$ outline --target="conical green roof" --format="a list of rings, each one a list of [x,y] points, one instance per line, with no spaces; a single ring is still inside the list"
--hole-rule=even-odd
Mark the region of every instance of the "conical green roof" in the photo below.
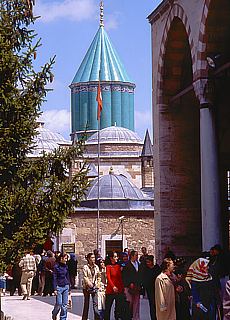
[[[99,80],[99,69],[100,71],[100,81],[112,81],[127,82],[132,83],[132,81],[129,77],[112,44],[103,26],[100,26],[85,56],[72,82],[73,83],[97,81]]]

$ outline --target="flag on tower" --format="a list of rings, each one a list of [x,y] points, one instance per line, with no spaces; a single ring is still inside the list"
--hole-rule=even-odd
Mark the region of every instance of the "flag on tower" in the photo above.
[[[96,100],[98,103],[97,116],[97,120],[100,120],[100,117],[102,109],[102,97],[100,85],[100,79],[99,81],[97,91],[97,95]]]

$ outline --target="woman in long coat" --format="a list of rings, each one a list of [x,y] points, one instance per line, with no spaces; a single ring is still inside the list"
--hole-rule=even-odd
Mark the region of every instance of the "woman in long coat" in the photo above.
[[[156,312],[157,320],[176,320],[175,299],[175,289],[173,284],[170,278],[174,270],[174,265],[173,261],[169,258],[165,258],[163,262],[161,268],[162,266],[162,271],[160,275],[156,278],[155,285],[155,292]]]

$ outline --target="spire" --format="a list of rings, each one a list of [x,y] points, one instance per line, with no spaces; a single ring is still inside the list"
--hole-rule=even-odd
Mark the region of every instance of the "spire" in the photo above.
[[[104,27],[104,5],[102,0],[100,3],[100,27]]]
[[[151,156],[152,158],[153,154],[153,149],[151,141],[149,134],[148,129],[147,129],[144,141],[144,143],[141,156]]]

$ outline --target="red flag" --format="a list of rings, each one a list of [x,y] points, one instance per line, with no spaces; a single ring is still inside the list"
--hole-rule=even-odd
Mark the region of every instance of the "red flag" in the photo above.
[[[100,81],[99,80],[97,91],[97,95],[96,100],[98,103],[97,116],[97,120],[100,120],[100,117],[102,109],[102,97],[100,85]]]

